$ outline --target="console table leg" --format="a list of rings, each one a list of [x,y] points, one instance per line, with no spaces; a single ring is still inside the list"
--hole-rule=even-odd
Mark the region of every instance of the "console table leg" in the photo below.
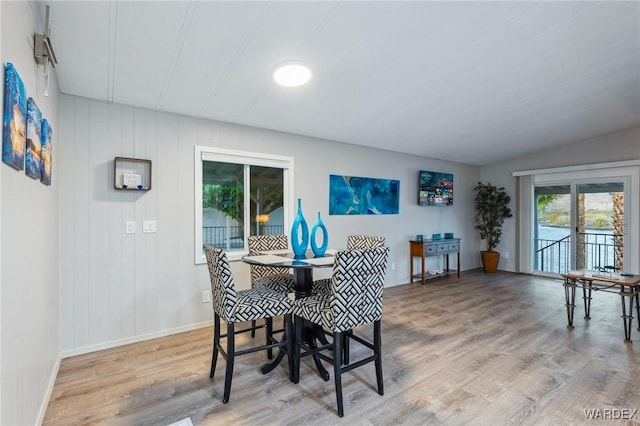
[[[412,254],[410,252],[410,283],[413,283],[414,281],[413,272],[413,268],[414,258]]]
[[[584,281],[583,284],[582,288],[583,292],[583,297],[585,309],[585,314],[584,318],[588,320],[590,319],[590,308],[592,297],[591,298],[592,289],[591,287],[592,283],[591,281]],[[588,282],[588,288],[586,287],[587,283]]]
[[[625,291],[625,287],[623,285],[620,291],[622,312],[622,316],[624,327],[625,338],[625,342],[632,342],[631,337],[631,330],[633,319],[633,314],[635,294],[633,287],[630,288],[630,292]],[[625,297],[627,297],[629,305],[628,308],[628,315],[626,308]]]
[[[575,293],[577,285],[575,284],[575,280],[570,278],[565,278],[564,286],[565,288],[565,296],[567,312],[568,322],[568,328],[574,328],[573,323],[573,319],[575,304]]]
[[[638,331],[640,331],[640,286],[636,286],[635,289],[635,298],[636,310],[636,314],[638,325]]]

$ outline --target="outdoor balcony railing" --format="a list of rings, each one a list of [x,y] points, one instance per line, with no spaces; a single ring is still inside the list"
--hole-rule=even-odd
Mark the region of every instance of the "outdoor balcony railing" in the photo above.
[[[237,226],[207,226],[203,227],[202,236],[203,244],[210,245],[227,250],[240,249],[244,248],[244,227],[239,225]],[[284,231],[284,225],[258,225],[258,232],[254,235],[273,235],[282,234]]]
[[[622,235],[602,233],[585,232],[578,234],[579,238],[577,250],[579,257],[578,267],[586,269],[595,269],[601,267],[618,265],[618,261],[622,265],[622,259],[618,259],[618,253],[622,246],[616,242],[622,239]],[[558,240],[540,239],[535,240],[536,254],[536,270],[540,271],[560,274],[568,271],[571,267],[571,237],[567,236]]]

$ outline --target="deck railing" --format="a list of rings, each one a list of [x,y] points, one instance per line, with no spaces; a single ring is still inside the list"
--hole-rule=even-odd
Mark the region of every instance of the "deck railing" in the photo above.
[[[545,272],[558,273],[558,274],[566,272],[570,263],[570,235],[558,240],[540,239],[535,240],[536,246],[534,247],[542,247],[536,250],[536,270]]]
[[[210,245],[227,250],[240,249],[244,248],[244,227],[239,225],[235,226],[205,226],[202,228],[203,232],[202,236],[203,244]],[[259,235],[276,235],[284,233],[284,225],[260,225],[258,228]]]
[[[619,260],[622,265],[622,259],[618,259],[618,249],[623,247],[616,241],[621,240],[622,235],[602,233],[586,232],[578,233],[579,239],[577,252],[583,254],[584,264],[578,266],[579,268],[592,269],[608,266],[617,266]],[[538,239],[535,242],[536,246],[536,270],[545,272],[558,273],[564,273],[571,269],[571,236],[567,236],[558,240]]]

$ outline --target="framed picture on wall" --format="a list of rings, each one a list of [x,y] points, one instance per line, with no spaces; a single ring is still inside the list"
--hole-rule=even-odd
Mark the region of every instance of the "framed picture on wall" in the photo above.
[[[330,186],[329,215],[368,215],[399,214],[399,180],[383,179],[337,175],[330,175]]]
[[[27,101],[27,118],[26,141],[25,172],[26,174],[34,179],[40,179],[41,166],[41,143],[42,117],[41,113],[34,99],[29,97]]]
[[[41,136],[42,136],[41,159],[40,165],[41,169],[40,178],[41,182],[47,186],[51,185],[52,154],[52,130],[47,119],[42,119],[42,125]]]
[[[19,170],[24,169],[24,160],[26,137],[26,125],[27,99],[24,85],[21,79],[12,63],[7,63],[5,70],[4,102],[3,125],[3,140],[2,161]]]

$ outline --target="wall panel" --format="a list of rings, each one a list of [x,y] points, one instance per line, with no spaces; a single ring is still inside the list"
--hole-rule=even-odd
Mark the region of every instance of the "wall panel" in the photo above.
[[[86,195],[93,200],[88,205],[89,236],[87,245],[94,248],[88,252],[88,270],[92,276],[89,281],[88,302],[89,311],[88,316],[88,329],[92,330],[88,340],[90,344],[108,340],[108,321],[104,321],[108,316],[108,303],[104,303],[108,298],[108,253],[108,232],[109,212],[108,197],[109,187],[105,186],[104,182],[109,180],[109,166],[108,121],[100,118],[107,115],[108,109],[105,104],[89,104],[88,112],[89,112],[90,137],[85,144],[88,148],[88,159],[87,164],[95,165],[95,173],[90,174],[89,184]]]
[[[194,145],[198,144],[294,157],[294,194],[303,199],[303,209],[311,226],[319,210],[329,231],[331,248],[345,248],[347,235],[354,233],[380,234],[386,237],[396,269],[388,268],[387,285],[405,284],[409,278],[408,240],[417,234],[453,232],[462,238],[462,270],[478,266],[476,237],[472,225],[472,188],[479,175],[479,169],[464,165],[265,130],[111,104],[63,95],[61,114],[65,122],[75,124],[63,136],[74,149],[63,161],[63,173],[92,184],[71,188],[72,211],[62,217],[63,227],[72,229],[72,234],[62,235],[63,263],[74,269],[62,280],[63,309],[73,311],[73,318],[65,318],[63,354],[67,355],[168,333],[212,321],[211,306],[200,302],[201,291],[209,288],[207,266],[194,264]],[[328,216],[329,173],[400,180],[400,214],[381,216]],[[417,176],[420,169],[453,172],[456,197],[454,207],[448,208],[417,206]],[[148,192],[117,191],[113,188],[112,161],[115,156],[142,157],[153,161],[153,186]],[[232,267],[239,288],[249,288],[248,268],[240,262],[233,262]],[[142,220],[157,220],[157,234],[142,233]],[[134,235],[123,234],[126,220],[135,220],[137,231]],[[101,306],[91,306],[93,298],[100,299]],[[108,164],[109,175],[105,178],[104,164]],[[93,147],[100,140],[103,146]]]
[[[35,100],[43,115],[51,124],[53,149],[52,156],[52,181],[49,187],[4,163],[0,163],[0,213],[2,233],[1,245],[0,352],[0,425],[34,425],[42,419],[59,364],[60,342],[60,251],[59,242],[60,228],[60,197],[62,192],[61,159],[67,148],[61,134],[62,126],[58,118],[58,88],[54,69],[50,83],[49,97],[44,96],[44,79],[42,67],[35,64],[32,45],[34,32],[42,31],[44,2],[0,2],[1,18],[0,24],[2,64],[9,62],[14,64],[24,83],[27,94]],[[68,321],[69,329],[73,337],[73,321]]]

